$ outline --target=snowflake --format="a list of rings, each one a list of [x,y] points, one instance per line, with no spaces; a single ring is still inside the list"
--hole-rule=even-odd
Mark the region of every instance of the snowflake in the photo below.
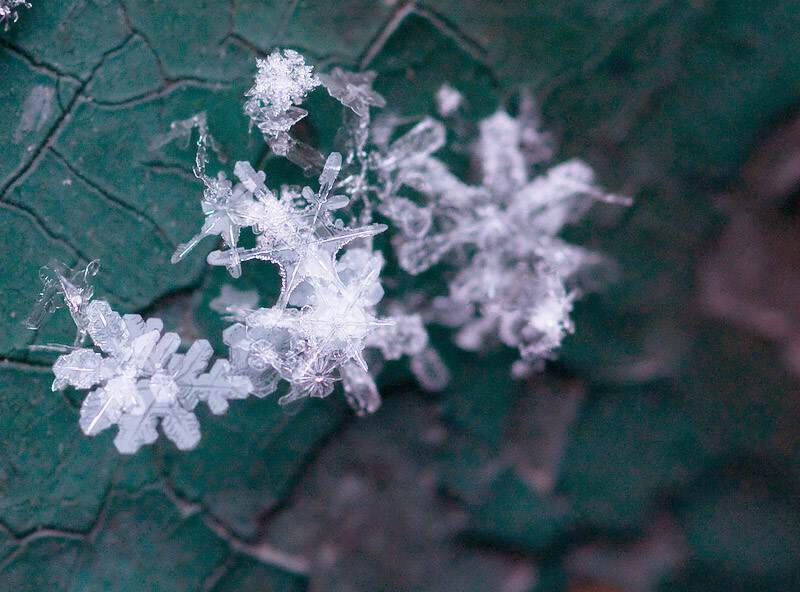
[[[136,314],[118,315],[105,300],[91,299],[92,291],[88,284],[76,285],[76,276],[84,280],[96,271],[96,263],[66,275],[61,265],[45,270],[44,308],[53,308],[54,294],[61,294],[82,334],[91,339],[92,347],[56,348],[67,352],[58,357],[53,366],[55,377],[52,387],[54,391],[70,386],[89,391],[81,406],[79,424],[85,434],[94,435],[115,424],[120,428],[113,443],[121,453],[130,454],[158,439],[156,429],[159,418],[165,435],[183,450],[194,448],[200,440],[199,425],[193,410],[199,401],[205,401],[214,414],[226,412],[229,399],[246,398],[253,388],[248,378],[234,374],[226,360],[217,360],[209,372],[205,372],[212,353],[211,345],[205,339],[194,342],[185,354],[177,353],[181,338],[175,333],[162,333],[162,322],[156,318],[144,320]],[[56,288],[50,274],[55,273]]]
[[[31,4],[26,0],[0,0],[0,23],[5,23],[5,30],[9,30],[9,22],[16,22],[19,17],[17,10],[20,7],[30,8]]]
[[[244,111],[263,134],[273,149],[280,154],[286,154],[290,146],[288,131],[292,126],[306,116],[308,112],[297,107],[309,92],[320,84],[319,80],[313,73],[313,68],[305,64],[304,58],[295,51],[286,49],[282,52],[276,50],[265,59],[257,59],[258,71],[253,85],[246,93],[247,99],[244,105]]]
[[[279,192],[266,188],[264,172],[256,172],[248,162],[240,161],[234,166],[235,185],[222,173],[214,180],[197,170],[206,187],[202,203],[207,219],[200,233],[176,251],[175,259],[181,258],[202,238],[211,234],[221,234],[225,249],[213,251],[207,256],[209,264],[226,266],[233,277],[239,277],[242,262],[257,259],[273,262],[279,267],[282,285],[277,303],[272,308],[256,308],[257,295],[243,295],[227,289],[213,304],[237,323],[224,332],[224,340],[231,350],[230,358],[235,371],[251,378],[255,395],[264,396],[275,391],[282,380],[289,384],[289,392],[278,400],[283,405],[309,397],[326,397],[333,391],[336,382],[341,381],[348,400],[359,413],[374,411],[381,402],[363,354],[369,337],[378,330],[395,324],[395,320],[377,317],[376,306],[384,294],[378,278],[383,266],[383,255],[366,247],[350,248],[337,258],[344,248],[357,241],[364,242],[387,228],[379,224],[345,226],[333,213],[348,204],[348,199],[331,193],[343,160],[339,153],[332,153],[327,159],[319,177],[319,189],[282,187]],[[248,227],[256,237],[255,246],[248,248],[237,246],[240,229]]]
[[[501,110],[481,122],[474,157],[481,167],[481,185],[466,185],[431,154],[439,148],[442,130],[436,130],[434,123],[422,122],[428,133],[413,130],[390,145],[383,162],[386,192],[380,195],[379,209],[400,231],[393,242],[401,267],[415,276],[448,259],[443,271],[449,279],[448,294],[433,298],[430,319],[457,328],[456,343],[466,350],[480,350],[497,341],[519,349],[523,363],[515,366],[516,374],[537,366],[542,359],[551,357],[566,335],[575,330],[570,317],[574,300],[582,295],[581,272],[604,261],[601,256],[563,241],[557,235],[564,225],[581,217],[595,200],[627,204],[628,199],[606,194],[595,185],[592,169],[577,159],[554,166],[542,174],[532,176],[530,170],[552,156],[550,135],[539,131],[533,111],[529,109],[516,118]],[[427,197],[423,203],[416,203],[399,195],[404,185]],[[400,142],[414,147],[395,147]]]

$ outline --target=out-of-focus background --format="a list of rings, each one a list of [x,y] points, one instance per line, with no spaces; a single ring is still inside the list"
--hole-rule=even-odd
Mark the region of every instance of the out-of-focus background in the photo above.
[[[33,0],[0,43],[0,590],[37,591],[486,591],[513,592],[800,590],[800,219],[800,7],[793,1],[556,0],[544,2],[342,0],[334,2],[245,0]],[[604,186],[636,198],[629,210],[597,208],[585,223],[567,230],[569,239],[602,250],[619,263],[619,280],[602,294],[589,297],[575,311],[577,330],[544,373],[520,384],[507,378],[510,351],[475,357],[442,346],[455,380],[440,396],[422,394],[399,366],[383,376],[384,407],[374,416],[357,420],[336,395],[288,416],[271,400],[239,401],[221,418],[200,413],[204,437],[197,451],[182,454],[164,439],[130,458],[115,453],[111,433],[86,439],[77,427],[78,392],[51,393],[50,357],[26,351],[29,342],[71,341],[69,315],[59,314],[34,337],[21,323],[38,291],[37,269],[54,257],[69,262],[101,259],[96,292],[121,310],[160,316],[186,339],[218,335],[224,325],[206,307],[226,280],[224,271],[207,269],[202,251],[175,267],[168,262],[172,250],[200,227],[199,188],[190,173],[192,150],[151,151],[149,145],[172,122],[204,109],[226,155],[261,162],[276,185],[293,172],[274,161],[240,113],[241,97],[254,72],[254,57],[276,46],[296,48],[317,65],[376,69],[376,87],[400,115],[433,113],[435,92],[445,80],[463,93],[475,120],[513,102],[524,85],[540,101],[545,125],[559,140],[558,160],[579,156],[595,167]],[[238,286],[275,290],[274,271],[252,266]],[[320,138],[340,124],[313,109],[304,133]]]

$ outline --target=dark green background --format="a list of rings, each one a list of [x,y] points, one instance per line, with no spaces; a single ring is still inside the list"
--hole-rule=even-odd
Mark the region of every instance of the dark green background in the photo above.
[[[800,103],[800,10],[795,2],[564,0],[526,2],[345,0],[330,1],[35,0],[8,33],[0,33],[0,590],[319,590],[442,590],[530,592],[537,590],[795,590],[800,583],[798,383],[783,367],[778,346],[702,313],[702,262],[726,224],[711,196],[744,191],[739,170],[767,133]],[[375,416],[357,421],[336,396],[287,417],[272,399],[237,402],[223,418],[200,412],[204,437],[197,451],[180,453],[164,440],[130,458],[115,453],[111,433],[86,439],[76,425],[80,394],[50,392],[49,356],[26,352],[28,343],[72,340],[69,316],[61,313],[35,336],[21,324],[38,291],[37,269],[53,257],[72,262],[101,259],[97,292],[119,309],[161,316],[186,339],[209,335],[218,348],[222,324],[206,307],[227,276],[204,265],[206,249],[173,267],[168,256],[201,225],[200,190],[190,172],[192,151],[148,149],[170,123],[204,109],[230,163],[247,157],[266,166],[273,186],[297,174],[268,155],[239,110],[258,55],[276,46],[297,48],[316,64],[377,69],[377,87],[394,110],[407,116],[433,112],[433,94],[444,80],[465,93],[474,120],[513,100],[524,83],[542,103],[545,123],[560,138],[560,159],[579,155],[595,167],[604,186],[637,199],[629,210],[599,209],[568,237],[611,254],[619,263],[619,281],[605,293],[588,298],[576,310],[577,331],[545,374],[523,384],[507,380],[508,353],[473,357],[443,346],[455,380],[438,398],[417,393],[399,367],[384,376],[385,407]],[[329,138],[340,120],[321,103],[303,129],[312,140]],[[274,269],[251,266],[238,287],[258,286],[265,298],[275,287]],[[772,202],[755,208],[772,212],[764,234],[797,224]],[[30,93],[52,99],[20,128]],[[758,278],[772,294],[782,289],[769,275]],[[742,197],[733,210],[756,207]]]

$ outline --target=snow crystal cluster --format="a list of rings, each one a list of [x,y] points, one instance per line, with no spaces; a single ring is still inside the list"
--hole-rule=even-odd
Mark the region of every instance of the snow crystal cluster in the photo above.
[[[265,185],[265,172],[256,171],[248,161],[236,162],[231,181],[223,171],[212,177],[207,174],[208,148],[212,141],[204,114],[174,124],[162,143],[197,128],[199,133],[195,175],[205,184],[202,207],[207,219],[200,232],[176,250],[172,262],[179,261],[206,236],[220,235],[223,249],[210,252],[207,259],[210,265],[225,266],[233,278],[240,277],[242,264],[255,258],[277,264],[281,278],[281,293],[276,303],[268,308],[257,308],[258,295],[227,290],[213,305],[235,323],[222,334],[230,350],[230,363],[237,373],[250,378],[258,397],[274,393],[284,381],[289,390],[278,399],[282,405],[307,398],[328,396],[339,381],[349,403],[359,414],[372,413],[380,404],[380,398],[364,352],[368,349],[380,352],[385,360],[410,355],[413,363],[433,385],[442,378],[429,369],[439,360],[429,347],[427,335],[420,315],[381,316],[376,308],[385,294],[379,279],[385,261],[381,251],[373,249],[372,237],[388,229],[384,224],[346,220],[336,214],[349,205],[350,196],[333,192],[343,164],[342,154],[333,151],[325,160],[318,178],[318,188],[285,186],[272,190]],[[290,151],[297,150],[297,143],[280,122],[301,117],[295,106],[312,84],[319,84],[298,53],[287,51],[259,62],[259,73],[245,109],[274,148],[276,144]],[[248,228],[255,237],[254,247],[238,246],[241,229]],[[259,108],[248,106],[257,100]]]
[[[5,30],[8,30],[9,26],[9,22],[16,22],[19,17],[17,9],[21,7],[31,8],[31,4],[26,0],[0,0],[0,23],[5,23]]]
[[[524,95],[516,117],[501,109],[479,124],[468,147],[476,167],[472,178],[457,177],[437,153],[445,146],[449,128],[434,118],[403,119],[392,114],[373,116],[373,109],[385,107],[385,99],[372,88],[375,72],[347,72],[338,68],[319,74],[294,50],[277,50],[257,62],[258,71],[242,108],[274,154],[290,160],[316,181],[313,186],[270,185],[265,173],[246,161],[236,162],[231,173],[209,174],[210,150],[218,151],[204,113],[173,123],[170,132],[154,143],[153,150],[177,138],[198,135],[194,175],[205,185],[201,205],[206,218],[201,230],[173,253],[175,264],[207,237],[218,237],[218,248],[207,255],[209,265],[222,266],[236,279],[249,260],[269,261],[279,267],[281,293],[271,306],[259,306],[259,295],[227,286],[210,305],[232,323],[222,334],[230,355],[205,372],[212,350],[202,339],[180,354],[176,334],[161,334],[161,321],[114,313],[106,301],[94,300],[87,279],[95,270],[50,269],[36,318],[52,308],[57,294],[65,301],[79,330],[75,346],[56,361],[54,390],[68,384],[91,391],[82,405],[81,426],[88,435],[118,423],[117,448],[126,453],[154,440],[159,417],[166,435],[181,448],[194,447],[200,434],[192,409],[204,400],[215,414],[225,411],[228,399],[281,393],[280,404],[330,395],[338,382],[348,402],[360,415],[375,411],[381,403],[374,377],[383,361],[408,357],[411,370],[424,389],[442,389],[448,381],[448,369],[430,344],[426,324],[452,326],[458,347],[478,351],[499,343],[518,349],[521,357],[512,370],[524,375],[554,353],[573,326],[569,316],[574,302],[587,287],[582,273],[602,260],[598,255],[558,238],[562,226],[581,217],[596,200],[626,204],[625,199],[606,194],[595,185],[591,168],[576,159],[547,168],[553,153],[551,137],[542,131],[534,103]],[[343,121],[335,150],[326,155],[293,135],[292,127],[309,114],[300,105],[319,86],[343,106]],[[435,268],[437,281],[392,298],[384,298],[385,261],[388,256],[408,279]],[[467,127],[462,94],[445,83],[435,97],[441,118],[463,131]],[[244,229],[251,238],[245,246],[240,239]],[[88,336],[95,347],[79,347]],[[384,232],[389,240],[375,240]]]
[[[411,365],[424,387],[442,388],[447,371],[429,344],[423,324],[433,322],[457,328],[456,343],[464,349],[479,350],[496,341],[519,349],[522,358],[514,370],[524,374],[553,353],[573,327],[570,318],[573,302],[581,293],[580,271],[600,261],[598,256],[557,237],[564,224],[581,216],[595,200],[626,202],[597,188],[590,167],[576,159],[544,170],[543,163],[553,156],[550,136],[542,132],[532,100],[525,98],[516,118],[501,110],[480,123],[473,153],[481,173],[471,185],[456,176],[435,153],[444,147],[447,133],[444,123],[425,117],[401,134],[402,119],[388,116],[373,120],[370,109],[385,107],[385,99],[372,88],[375,72],[347,72],[339,68],[317,74],[296,51],[278,49],[259,62],[255,82],[246,95],[244,111],[275,153],[319,175],[319,186],[267,188],[265,175],[243,161],[234,166],[235,183],[222,172],[215,178],[206,175],[208,130],[203,114],[172,126],[182,133],[195,124],[201,132],[196,173],[206,186],[202,205],[208,219],[199,234],[178,249],[173,261],[180,259],[205,236],[220,234],[225,249],[210,252],[208,263],[225,266],[237,278],[243,261],[262,258],[280,266],[282,291],[274,307],[254,309],[254,303],[232,302],[225,311],[235,323],[224,335],[234,368],[252,379],[261,395],[274,391],[282,379],[291,386],[280,402],[329,395],[339,379],[350,402],[360,413],[377,409],[379,399],[363,351],[375,347],[388,359],[411,355]],[[402,301],[384,302],[380,277],[385,257],[374,246],[373,237],[387,229],[390,222],[394,255],[405,272],[415,276],[447,260],[441,270],[450,284],[446,294],[419,294],[413,311]],[[326,156],[292,135],[292,126],[309,114],[301,106],[309,92],[322,85],[344,108],[344,124],[338,133],[342,147]],[[459,91],[445,84],[436,95],[439,113],[446,118],[456,117],[463,102]],[[238,247],[239,231],[247,226],[256,237],[255,247]],[[379,316],[379,306],[392,315]]]

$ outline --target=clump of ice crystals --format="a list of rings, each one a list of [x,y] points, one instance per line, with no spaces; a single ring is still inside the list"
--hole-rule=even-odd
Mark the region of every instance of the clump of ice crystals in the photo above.
[[[266,58],[257,60],[257,71],[254,84],[247,92],[244,110],[253,123],[262,133],[269,144],[276,153],[286,155],[291,141],[288,132],[292,126],[309,114],[306,110],[297,107],[304,99],[307,93],[320,84],[319,78],[313,74],[313,68],[306,64],[302,56],[295,51],[294,50],[275,51]]]
[[[193,411],[199,401],[205,401],[214,414],[225,413],[229,400],[245,398],[254,390],[249,378],[235,373],[227,360],[216,360],[210,371],[206,370],[213,352],[208,340],[196,340],[185,353],[177,353],[181,338],[175,333],[162,333],[162,321],[156,318],[145,319],[135,314],[118,315],[105,300],[93,299],[93,290],[87,280],[98,268],[94,261],[86,267],[72,270],[56,264],[43,269],[45,286],[38,304],[28,321],[30,328],[39,327],[45,313],[55,310],[58,300],[64,300],[78,329],[78,337],[74,346],[40,346],[39,348],[63,352],[52,365],[55,378],[52,387],[54,391],[70,386],[89,391],[81,406],[79,424],[85,435],[95,435],[115,424],[119,428],[113,444],[122,453],[134,453],[144,444],[151,444],[158,438],[156,428],[160,419],[163,432],[180,449],[193,449],[200,440],[199,423]],[[91,340],[91,347],[79,347],[87,338]]]
[[[23,7],[30,8],[31,4],[26,0],[0,0],[0,23],[4,23],[5,30],[8,30],[9,26],[9,22],[15,22],[19,19],[18,8]]]
[[[195,173],[205,186],[202,203],[207,219],[199,234],[178,248],[172,261],[181,260],[203,237],[219,234],[224,248],[208,254],[209,264],[225,266],[233,277],[240,277],[242,263],[256,258],[277,264],[281,278],[281,294],[273,307],[257,308],[257,297],[227,289],[214,305],[236,323],[224,332],[223,339],[230,348],[230,362],[235,372],[250,378],[258,397],[275,392],[282,380],[290,386],[279,401],[282,405],[310,397],[327,397],[340,380],[346,397],[357,413],[373,413],[381,402],[364,356],[365,348],[380,350],[388,360],[407,354],[428,356],[426,332],[419,316],[381,317],[375,310],[384,293],[379,278],[384,262],[382,254],[372,248],[370,238],[386,229],[385,224],[345,224],[333,214],[348,204],[347,196],[331,193],[343,162],[339,152],[329,154],[318,178],[319,189],[286,186],[274,191],[265,186],[265,174],[243,160],[234,164],[234,181],[221,171],[215,178],[205,174],[206,157],[198,157]],[[173,131],[195,126],[200,129],[200,154],[204,154],[208,136],[204,116],[196,116],[173,126]],[[255,245],[247,248],[238,245],[241,229],[249,228],[255,237]]]
[[[222,247],[208,254],[208,263],[226,267],[232,277],[240,277],[243,263],[256,259],[273,262],[280,270],[281,292],[273,306],[259,307],[259,295],[226,286],[211,305],[233,323],[222,335],[230,354],[206,372],[212,351],[207,340],[196,341],[182,354],[177,333],[162,333],[162,321],[115,313],[107,301],[94,299],[90,279],[98,270],[95,262],[76,270],[54,263],[42,270],[44,289],[27,325],[34,329],[63,302],[79,330],[73,346],[37,346],[62,352],[54,364],[54,391],[69,385],[89,391],[80,410],[80,427],[91,436],[114,424],[120,426],[114,444],[127,454],[157,439],[157,424],[180,449],[194,448],[201,434],[193,409],[204,400],[214,414],[226,411],[229,399],[270,395],[286,384],[280,404],[329,395],[340,381],[346,398],[359,415],[375,411],[381,403],[370,362],[409,356],[412,371],[423,387],[435,390],[445,386],[449,372],[429,342],[425,324],[436,323],[456,328],[455,342],[466,350],[481,350],[498,342],[518,349],[522,357],[512,371],[522,375],[553,354],[573,327],[570,314],[574,302],[583,293],[582,271],[602,261],[598,255],[558,238],[562,226],[581,217],[594,201],[628,203],[597,188],[591,168],[576,159],[545,168],[553,153],[552,137],[541,129],[533,101],[524,95],[516,118],[502,109],[479,123],[472,150],[478,173],[471,184],[458,177],[435,154],[444,147],[448,132],[442,122],[426,117],[415,121],[388,115],[374,120],[370,110],[386,102],[372,87],[374,72],[349,73],[337,68],[318,76],[297,52],[284,49],[259,60],[255,83],[246,96],[244,111],[275,152],[316,175],[317,185],[268,187],[265,173],[245,161],[235,162],[232,179],[223,171],[208,175],[209,148],[218,151],[204,113],[173,123],[170,132],[155,142],[153,148],[198,130],[195,176],[205,185],[201,205],[207,219],[197,235],[177,248],[172,262],[182,260],[204,237],[219,236]],[[344,108],[341,149],[326,156],[291,135],[291,126],[308,114],[300,106],[307,93],[321,84]],[[381,279],[385,261],[373,238],[390,227],[392,252],[402,270],[413,277],[435,266],[447,283],[441,294],[424,289],[386,300]],[[463,99],[455,88],[444,86],[437,96],[439,114],[465,129],[465,121],[459,121]],[[251,246],[240,245],[241,229],[249,229],[256,241]]]
[[[224,334],[233,369],[251,379],[257,395],[270,394],[283,380],[290,386],[280,403],[329,395],[339,380],[350,403],[359,413],[375,411],[380,401],[364,351],[372,348],[388,360],[410,355],[412,370],[425,388],[443,388],[448,371],[429,344],[424,324],[437,323],[456,328],[455,342],[464,349],[479,350],[498,342],[518,349],[522,358],[513,369],[521,375],[551,356],[574,326],[569,316],[575,299],[582,295],[581,271],[601,261],[598,255],[558,238],[561,227],[583,215],[594,201],[628,203],[597,188],[591,168],[577,159],[545,168],[553,153],[552,136],[542,131],[533,100],[524,94],[516,117],[501,109],[480,123],[472,152],[478,169],[477,182],[468,183],[457,176],[435,154],[444,147],[448,132],[442,122],[425,117],[400,134],[410,121],[389,115],[374,120],[370,109],[385,107],[385,99],[372,88],[375,72],[347,72],[339,68],[317,75],[297,51],[277,50],[259,62],[255,82],[246,95],[244,111],[273,151],[318,176],[318,186],[268,188],[264,174],[245,161],[235,163],[233,180],[221,171],[215,178],[205,174],[209,136],[204,114],[173,125],[173,132],[198,127],[200,135],[196,174],[206,185],[202,203],[207,219],[199,234],[177,250],[173,260],[179,260],[206,235],[221,235],[223,248],[209,253],[208,263],[225,266],[234,278],[240,276],[242,263],[256,258],[278,264],[282,280],[281,295],[271,308],[257,308],[257,294],[238,295],[229,288],[214,304],[235,323]],[[292,125],[309,114],[300,107],[308,92],[320,85],[344,107],[344,124],[338,135],[342,147],[326,157],[291,134]],[[415,293],[413,308],[400,298],[382,302],[381,272],[385,261],[372,238],[386,229],[390,222],[394,254],[403,270],[413,276],[437,266],[449,283],[445,293]],[[457,119],[464,99],[455,88],[445,84],[437,94],[438,110],[444,118]],[[257,240],[249,249],[238,245],[239,232],[248,227]]]

